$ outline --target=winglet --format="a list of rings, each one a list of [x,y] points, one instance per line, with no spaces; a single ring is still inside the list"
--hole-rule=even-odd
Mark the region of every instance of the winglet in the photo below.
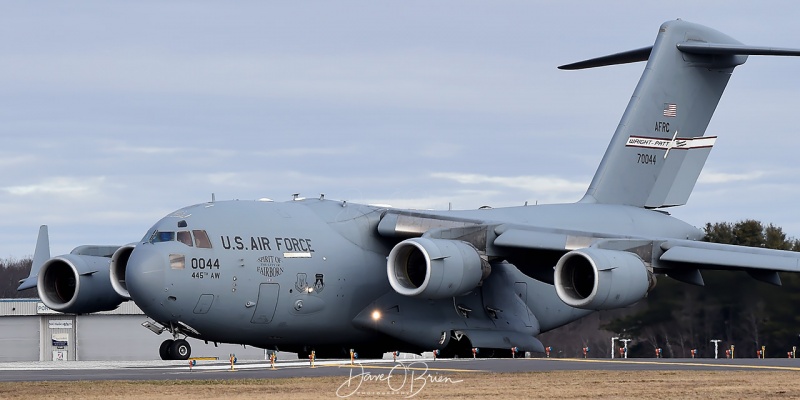
[[[38,273],[42,266],[50,257],[49,233],[47,225],[41,225],[39,231],[36,246],[33,257],[31,271],[28,278],[20,281],[20,285],[17,290],[19,291],[35,287],[37,285]]]

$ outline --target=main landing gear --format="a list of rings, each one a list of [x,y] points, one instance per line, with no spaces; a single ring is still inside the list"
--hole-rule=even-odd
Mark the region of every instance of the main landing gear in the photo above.
[[[159,349],[159,353],[162,360],[187,360],[191,354],[191,347],[186,339],[169,339],[162,342]]]

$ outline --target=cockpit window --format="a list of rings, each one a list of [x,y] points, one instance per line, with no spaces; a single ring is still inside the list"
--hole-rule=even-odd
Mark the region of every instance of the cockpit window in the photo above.
[[[205,230],[193,230],[194,237],[196,244],[198,248],[212,248],[211,243]]]
[[[175,240],[175,232],[171,231],[155,231],[150,239],[150,243],[166,242]]]
[[[205,230],[179,231],[177,233],[173,231],[161,231],[155,230],[149,239],[150,243],[167,242],[176,240],[188,246],[192,247],[196,243],[197,248],[212,248],[212,245]],[[193,241],[193,237],[194,235],[194,243]]]
[[[193,245],[192,237],[190,232],[188,231],[181,231],[177,232],[177,240],[182,243],[188,246],[192,247]]]

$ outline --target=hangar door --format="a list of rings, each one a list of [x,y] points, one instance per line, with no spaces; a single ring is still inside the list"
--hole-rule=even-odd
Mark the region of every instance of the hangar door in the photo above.
[[[0,361],[39,361],[40,345],[40,325],[38,316],[8,316],[4,317],[0,317],[0,350]]]
[[[76,351],[75,326],[75,315],[67,314],[53,314],[40,316],[41,344],[41,349],[40,361],[54,361],[59,360],[68,361],[75,360]]]
[[[168,335],[156,335],[140,325],[146,318],[141,315],[83,315],[78,317],[76,331],[78,360],[152,360],[159,359],[158,352],[159,345],[162,341],[172,337]]]

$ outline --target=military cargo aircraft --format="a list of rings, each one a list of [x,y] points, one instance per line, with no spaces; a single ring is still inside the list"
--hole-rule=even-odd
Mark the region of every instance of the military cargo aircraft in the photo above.
[[[587,192],[578,203],[443,211],[410,210],[296,196],[290,201],[214,201],[185,207],[162,218],[137,242],[121,246],[80,246],[67,255],[50,257],[47,227],[41,227],[30,277],[20,282],[19,290],[37,286],[40,298],[48,308],[67,313],[89,313],[116,308],[122,301],[134,301],[150,319],[142,324],[157,333],[167,332],[172,336],[161,345],[160,356],[165,359],[187,359],[192,351],[188,339],[241,344],[322,357],[342,357],[352,348],[363,357],[378,357],[389,351],[421,352],[439,349],[441,356],[467,355],[476,347],[482,356],[506,356],[514,347],[519,351],[544,352],[537,335],[574,321],[594,311],[626,307],[643,299],[655,287],[658,274],[694,285],[703,285],[702,269],[745,271],[759,281],[780,285],[779,272],[800,272],[800,253],[702,242],[704,232],[667,214],[665,208],[686,204],[716,137],[703,135],[734,68],[744,63],[749,55],[800,55],[800,50],[745,45],[713,29],[676,19],[660,26],[654,45],[559,67],[567,70],[646,61],[645,69]]]

